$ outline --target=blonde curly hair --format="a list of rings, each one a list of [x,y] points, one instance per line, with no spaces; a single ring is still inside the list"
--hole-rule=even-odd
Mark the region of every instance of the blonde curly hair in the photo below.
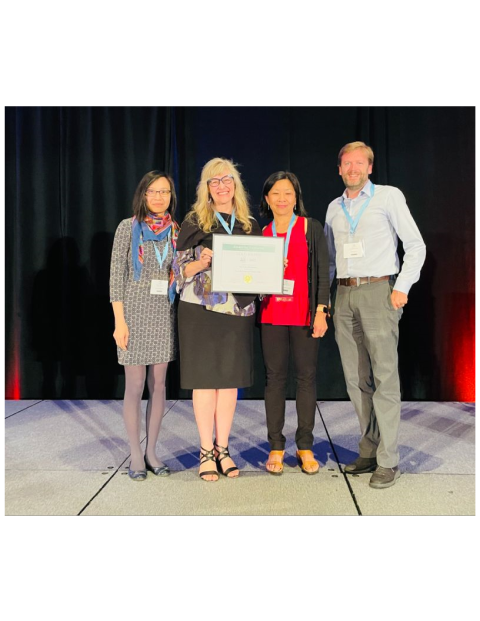
[[[212,198],[209,191],[207,181],[213,177],[222,173],[226,168],[233,177],[235,190],[233,201],[236,220],[240,222],[244,231],[249,234],[252,229],[250,217],[249,197],[242,183],[240,175],[235,165],[231,160],[220,158],[213,158],[205,164],[202,170],[200,180],[197,186],[197,191],[196,200],[186,218],[191,222],[197,222],[198,226],[207,234],[219,225],[216,218]]]

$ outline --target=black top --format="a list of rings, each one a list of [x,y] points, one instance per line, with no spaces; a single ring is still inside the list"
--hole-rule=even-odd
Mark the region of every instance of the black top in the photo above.
[[[221,224],[217,221],[217,227],[212,229],[210,233],[205,233],[198,225],[196,221],[190,221],[184,220],[177,240],[176,249],[182,251],[201,245],[211,250],[213,242],[213,234],[228,234]],[[254,301],[257,296],[256,294],[244,294],[232,292],[239,306],[244,308]],[[236,219],[232,233],[234,235],[247,235],[243,229],[243,224]],[[254,218],[250,218],[252,226],[251,235],[261,236],[262,232],[258,223]],[[219,212],[222,216],[229,226],[231,219],[231,214]]]
[[[308,249],[308,285],[311,318],[310,327],[312,330],[318,304],[328,306],[330,285],[329,280],[329,257],[326,239],[322,225],[318,220],[311,218],[307,218],[307,232],[306,236]]]

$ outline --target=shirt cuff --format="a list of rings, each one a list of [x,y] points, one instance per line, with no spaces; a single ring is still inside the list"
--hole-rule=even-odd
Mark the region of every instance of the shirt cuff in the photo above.
[[[394,286],[394,290],[396,290],[408,295],[410,289],[412,285],[412,283],[411,283],[399,276],[396,281]]]

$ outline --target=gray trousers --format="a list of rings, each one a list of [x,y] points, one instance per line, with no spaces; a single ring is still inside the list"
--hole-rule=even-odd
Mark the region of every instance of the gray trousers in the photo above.
[[[393,309],[390,297],[393,286],[387,281],[379,281],[358,286],[338,286],[333,316],[336,340],[339,348],[348,394],[359,418],[361,433],[359,445],[359,453],[361,457],[376,457],[378,465],[391,468],[397,466],[399,461],[398,436],[401,406],[397,351],[399,332],[398,324],[403,311]]]

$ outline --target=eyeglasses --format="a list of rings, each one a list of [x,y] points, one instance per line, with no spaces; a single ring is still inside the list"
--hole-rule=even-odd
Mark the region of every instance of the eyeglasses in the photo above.
[[[233,183],[233,179],[234,179],[232,175],[227,175],[219,179],[218,178],[214,178],[207,180],[207,184],[211,187],[218,187],[222,182],[225,186],[229,186]]]
[[[163,189],[159,190],[147,189],[145,193],[147,197],[153,197],[157,195],[155,194],[159,194],[161,196],[165,196],[165,197],[171,194],[171,190]]]

